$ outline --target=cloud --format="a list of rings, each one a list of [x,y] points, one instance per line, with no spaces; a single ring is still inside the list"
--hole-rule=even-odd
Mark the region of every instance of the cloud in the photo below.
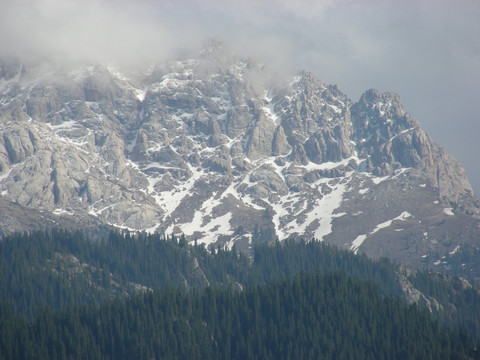
[[[179,49],[199,47],[208,37],[222,37],[237,51],[250,55],[264,57],[275,49],[279,56],[273,57],[280,61],[281,56],[286,67],[288,53],[292,48],[291,26],[297,27],[302,19],[321,19],[336,2],[329,0],[302,0],[294,3],[286,0],[258,0],[234,1],[198,0],[161,1],[149,0],[132,1],[122,0],[20,0],[12,2],[1,1],[0,6],[0,52],[27,57],[53,56],[62,58],[120,62],[160,61]],[[350,2],[345,0],[339,3]]]
[[[19,55],[29,58],[52,56],[61,59],[109,62],[127,66],[148,64],[169,58],[182,49],[196,50],[210,37],[222,38],[238,55],[254,57],[280,72],[309,70],[325,82],[337,84],[355,101],[366,88],[399,92],[407,111],[413,114],[432,137],[456,156],[465,165],[476,191],[480,194],[480,170],[475,156],[480,153],[478,106],[480,90],[480,2],[473,0],[298,0],[137,0],[20,0],[14,1],[0,0],[0,55]]]
[[[20,1],[2,5],[0,13],[0,52],[25,57],[38,57],[51,56],[64,59],[87,60],[127,63],[132,61],[161,59],[165,54],[170,52],[176,41],[163,21],[158,21],[149,15],[148,2],[139,2],[136,6],[133,2],[93,1],[27,0]]]

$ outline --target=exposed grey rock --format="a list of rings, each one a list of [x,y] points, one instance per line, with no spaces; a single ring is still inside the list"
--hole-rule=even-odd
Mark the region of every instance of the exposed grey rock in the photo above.
[[[268,165],[264,165],[250,175],[250,181],[261,184],[280,195],[284,195],[288,193],[288,189],[285,185],[282,178],[275,172],[274,168]]]
[[[263,113],[260,113],[259,117],[252,130],[247,134],[247,138],[248,138],[245,151],[247,156],[252,160],[255,160],[264,157],[272,155],[272,146],[274,138],[276,127],[274,123],[269,119],[264,116]]]
[[[304,146],[306,154],[310,161],[320,164],[324,162],[337,162],[351,154],[349,150],[351,146],[345,145],[349,140],[335,137],[333,131],[329,129],[323,129],[315,132],[306,142]]]
[[[3,144],[2,154],[4,154],[5,162],[8,158],[8,162],[12,164],[20,163],[33,154],[35,149],[34,145],[35,139],[34,135],[26,129],[19,127],[17,127],[8,132],[3,133],[2,146]]]
[[[420,291],[413,286],[405,274],[401,273],[397,276],[399,276],[398,282],[400,286],[403,293],[404,298],[410,303],[416,304],[427,310],[432,313],[438,313],[444,310],[442,306],[435,298],[426,296]]]
[[[221,133],[220,128],[216,120],[214,119],[210,119],[209,122],[209,132],[207,133],[211,134],[209,138],[209,146],[214,147],[224,144],[227,140],[226,139]]]
[[[249,106],[237,106],[228,110],[226,116],[226,133],[230,138],[234,138],[239,135],[244,133],[250,124],[252,120],[252,116],[248,107]]]
[[[251,251],[253,229],[269,229],[275,238],[283,239],[292,236],[319,239],[376,257],[388,256],[415,266],[441,266],[448,271],[448,256],[458,247],[472,252],[478,245],[480,210],[463,169],[453,157],[433,142],[414,119],[404,111],[397,95],[369,89],[355,105],[334,85],[326,85],[309,73],[302,73],[281,86],[282,81],[269,79],[262,65],[233,55],[222,44],[212,43],[200,56],[157,66],[150,74],[134,79],[119,75],[109,68],[89,65],[73,68],[0,61],[0,202],[15,204],[14,216],[0,213],[0,232],[4,234],[39,221],[39,210],[63,224],[80,223],[79,227],[102,224],[133,229],[185,234],[189,240],[229,247],[235,242],[245,251]],[[467,264],[464,271],[475,268],[472,264]],[[31,216],[29,221],[15,216]]]
[[[292,150],[289,156],[289,160],[294,162],[297,163],[304,165],[308,164],[308,158],[305,151],[304,147],[299,144],[295,144],[294,146],[293,144]]]
[[[146,160],[146,155],[148,147],[148,141],[147,134],[143,131],[139,131],[137,135],[135,140],[135,144],[130,155],[132,160],[137,161]]]
[[[400,168],[413,168],[422,171],[427,182],[438,189],[438,194],[444,201],[456,203],[470,196],[473,192],[470,185],[466,179],[463,168],[443,149],[432,141],[415,120],[403,110],[398,95],[391,93],[384,93],[374,90],[369,90],[363,94],[359,102],[352,106],[352,122],[355,129],[355,140],[359,146],[361,153],[369,156],[369,167],[374,169],[375,174],[381,176],[391,175]]]
[[[283,128],[281,125],[276,128],[272,142],[272,155],[274,156],[281,155],[285,155],[289,153],[290,147],[287,141],[287,139]]]

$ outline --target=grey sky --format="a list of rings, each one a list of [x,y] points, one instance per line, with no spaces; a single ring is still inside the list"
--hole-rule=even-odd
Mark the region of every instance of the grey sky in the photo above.
[[[177,48],[200,46],[209,37],[222,37],[239,55],[256,57],[278,71],[309,70],[326,83],[336,83],[355,102],[367,88],[398,92],[406,110],[413,115],[436,142],[442,145],[462,163],[476,193],[480,194],[480,62],[480,0],[296,0],[142,0],[138,1],[100,0],[22,0],[14,1],[0,0],[0,54],[19,54],[25,56],[55,55],[60,58],[85,59],[143,65],[170,57]]]

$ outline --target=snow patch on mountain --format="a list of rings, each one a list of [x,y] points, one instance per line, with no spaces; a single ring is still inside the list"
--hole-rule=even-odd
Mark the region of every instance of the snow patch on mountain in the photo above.
[[[451,255],[453,255],[457,253],[460,249],[460,245],[458,245],[450,252],[448,253]]]
[[[409,231],[418,231],[418,239],[413,240],[420,254],[429,254],[433,247],[442,247],[443,256],[453,249],[441,237],[446,227],[455,228],[460,220],[467,221],[471,229],[478,229],[464,209],[476,214],[468,184],[460,166],[431,140],[404,110],[395,94],[369,90],[355,104],[334,85],[326,85],[309,73],[302,73],[283,86],[254,62],[229,55],[218,48],[193,59],[174,61],[154,67],[144,74],[126,75],[112,67],[86,66],[76,71],[55,71],[21,79],[20,73],[0,81],[0,194],[8,200],[56,214],[58,219],[69,214],[126,229],[180,234],[185,233],[187,240],[231,248],[237,240],[247,252],[255,228],[276,238],[301,237],[328,241],[343,247],[346,239],[355,239],[346,246],[356,253],[369,236],[388,230],[391,252],[405,254],[412,243],[399,246]],[[433,211],[449,217],[435,229],[430,218],[422,215]],[[417,222],[413,223],[404,209],[419,209]],[[388,216],[376,209],[388,203]],[[402,220],[405,231],[392,225]],[[443,208],[455,203],[455,218],[452,208]],[[420,235],[428,231],[428,240]],[[400,214],[388,221],[384,218]]]
[[[363,243],[367,238],[369,235],[373,235],[374,234],[382,229],[390,227],[394,221],[405,221],[409,218],[414,216],[407,211],[404,211],[398,216],[392,219],[379,224],[367,235],[366,234],[358,235],[352,242],[350,248],[350,250],[357,254],[358,250]]]
[[[454,216],[455,215],[452,208],[444,208],[443,211],[446,215],[450,216]]]

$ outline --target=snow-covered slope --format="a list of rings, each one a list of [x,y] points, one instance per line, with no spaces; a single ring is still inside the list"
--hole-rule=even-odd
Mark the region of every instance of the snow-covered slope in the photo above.
[[[326,85],[308,73],[302,73],[283,83],[269,78],[262,65],[230,54],[224,47],[214,43],[196,58],[179,60],[158,66],[142,77],[130,77],[111,68],[95,65],[58,68],[3,60],[0,66],[0,196],[20,205],[47,212],[59,218],[72,218],[81,222],[92,221],[129,229],[185,234],[189,240],[216,246],[237,247],[247,252],[252,242],[294,236],[327,241],[375,256],[388,256],[417,265],[433,264],[455,250],[476,248],[479,237],[478,203],[460,165],[424,133],[419,124],[404,111],[397,95],[369,90],[355,104],[334,85]]]

